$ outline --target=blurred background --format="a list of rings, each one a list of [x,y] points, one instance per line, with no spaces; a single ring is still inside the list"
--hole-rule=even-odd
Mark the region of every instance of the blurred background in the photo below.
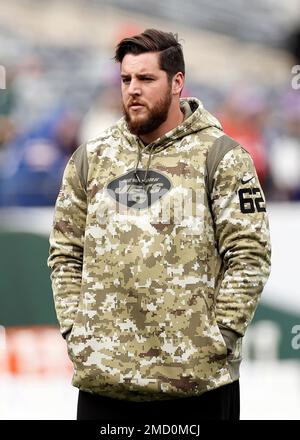
[[[120,117],[119,67],[112,62],[115,45],[124,37],[141,32],[146,28],[153,27],[178,33],[183,46],[187,68],[185,96],[195,96],[221,120],[225,132],[242,143],[252,156],[267,199],[273,245],[272,272],[253,321],[245,338],[241,380],[241,419],[300,419],[300,297],[299,293],[300,161],[300,0],[255,0],[248,2],[241,0],[170,0],[163,2],[156,0],[11,0],[1,4],[0,13],[0,349],[0,419],[72,419],[76,417],[77,390],[70,385],[72,369],[67,357],[65,344],[58,331],[47,265],[48,241],[55,200],[58,192],[64,167],[72,152],[83,142],[96,135]]]

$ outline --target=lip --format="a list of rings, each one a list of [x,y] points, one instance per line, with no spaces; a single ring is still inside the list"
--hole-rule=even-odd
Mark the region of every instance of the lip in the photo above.
[[[144,105],[140,104],[132,104],[131,103],[130,108],[134,110],[138,110],[144,107]]]

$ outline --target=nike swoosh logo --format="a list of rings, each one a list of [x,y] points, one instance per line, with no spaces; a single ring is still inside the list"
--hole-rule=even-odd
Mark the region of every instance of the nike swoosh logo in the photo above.
[[[241,181],[242,184],[245,184],[252,180],[254,177],[253,175],[251,178],[247,179],[242,178]]]

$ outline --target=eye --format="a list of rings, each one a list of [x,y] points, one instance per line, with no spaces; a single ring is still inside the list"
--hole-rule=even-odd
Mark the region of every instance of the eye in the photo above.
[[[130,78],[123,77],[122,79],[122,83],[125,84],[129,84],[130,82]]]

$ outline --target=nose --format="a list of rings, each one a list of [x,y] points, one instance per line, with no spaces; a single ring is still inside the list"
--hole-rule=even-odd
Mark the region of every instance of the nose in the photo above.
[[[141,94],[141,90],[140,85],[138,81],[134,79],[131,79],[128,89],[128,91],[129,95],[134,96],[140,95]]]

